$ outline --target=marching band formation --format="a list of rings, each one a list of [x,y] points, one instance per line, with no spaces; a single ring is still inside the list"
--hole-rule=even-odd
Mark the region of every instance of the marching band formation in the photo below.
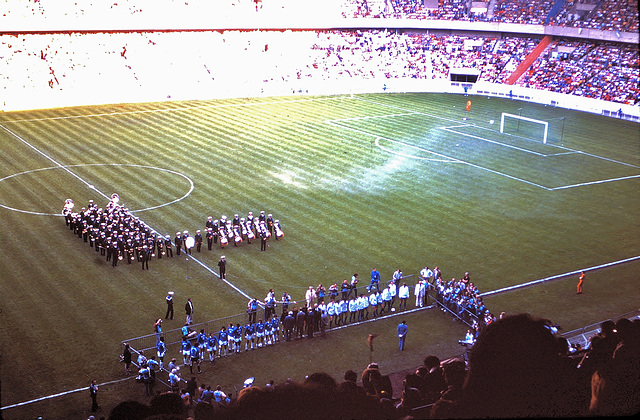
[[[87,243],[115,266],[121,261],[141,263],[143,270],[148,268],[149,260],[155,257],[161,260],[163,256],[173,257],[173,248],[178,256],[183,251],[190,255],[194,246],[199,253],[206,238],[208,250],[212,250],[213,244],[219,243],[222,249],[231,243],[236,247],[245,241],[249,244],[256,238],[260,238],[262,252],[267,250],[267,241],[273,236],[277,240],[285,237],[279,220],[263,211],[257,217],[253,217],[253,212],[249,212],[246,218],[241,218],[236,213],[231,221],[223,215],[218,221],[209,216],[205,226],[205,237],[198,229],[193,237],[187,231],[177,232],[173,240],[170,235],[163,236],[155,231],[126,208],[119,204],[120,199],[117,193],[113,193],[106,207],[101,209],[90,199],[88,206],[74,212],[74,203],[72,199],[66,199],[62,212],[66,224],[76,235]]]

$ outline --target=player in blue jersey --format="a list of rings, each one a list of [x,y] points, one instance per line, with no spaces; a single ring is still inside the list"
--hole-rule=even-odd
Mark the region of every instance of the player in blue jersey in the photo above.
[[[375,287],[378,292],[379,290],[379,285],[381,277],[379,272],[374,267],[371,273],[371,282],[367,289],[370,293],[372,291],[374,287]]]
[[[348,310],[348,302],[343,299],[339,302],[337,311],[338,315],[338,322],[341,324],[345,323],[346,321]]]
[[[226,327],[223,326],[219,332],[218,334],[219,356],[219,357],[226,356],[227,356],[228,346],[228,334],[226,330]]]
[[[243,330],[241,325],[238,323],[235,328],[233,336],[235,353],[240,353],[241,351],[242,334]]]
[[[210,363],[213,363],[215,358],[215,354],[217,350],[218,346],[218,340],[216,336],[215,336],[213,332],[212,331],[207,339],[206,345],[209,356]]]
[[[257,347],[263,347],[264,343],[264,338],[265,328],[261,318],[260,318],[256,324],[255,328],[256,330],[256,339]]]
[[[164,357],[166,353],[167,349],[165,343],[165,338],[163,337],[162,336],[156,345],[157,354],[159,361],[159,365],[160,369],[163,369]]]
[[[195,363],[197,366],[198,373],[201,373],[200,365],[201,361],[200,354],[200,350],[198,346],[197,345],[193,345],[190,350],[190,372],[193,373],[193,367]]]
[[[155,360],[155,356],[151,356],[151,357],[147,362],[147,367],[148,367],[150,371],[151,381],[155,383],[156,372],[160,366],[159,362]]]
[[[234,353],[235,353],[235,338],[236,329],[232,323],[229,323],[229,324],[227,328],[227,340],[228,348],[229,352]]]
[[[245,338],[245,351],[256,348],[255,347],[255,326],[253,323],[249,322],[244,328]]]
[[[181,380],[177,369],[174,369],[170,372],[169,377],[169,381],[171,389],[171,392],[177,393],[180,385],[180,380]]]
[[[265,345],[271,345],[272,343],[272,325],[270,319],[265,319],[264,326],[264,339]]]
[[[198,346],[199,352],[200,352],[199,357],[202,361],[203,358],[204,360],[207,337],[204,329],[201,329],[200,332],[196,338],[197,348]]]
[[[329,328],[331,328],[333,322],[336,315],[336,305],[337,305],[334,299],[331,299],[326,308],[329,319]]]
[[[181,345],[181,352],[183,356],[183,365],[185,366],[190,363],[189,362],[191,345],[189,341],[184,337],[182,342]]]
[[[272,330],[274,341],[275,342],[279,342],[280,340],[280,330],[281,332],[280,323],[280,319],[274,314],[271,321],[272,325]]]
[[[370,296],[368,297],[369,301],[369,304],[373,311],[372,316],[373,318],[377,317],[378,313],[378,309],[377,296],[375,292],[372,292]]]

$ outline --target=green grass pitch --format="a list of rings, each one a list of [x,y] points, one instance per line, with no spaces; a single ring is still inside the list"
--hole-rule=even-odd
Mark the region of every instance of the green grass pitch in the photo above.
[[[66,228],[59,214],[66,197],[82,207],[92,198],[101,207],[115,191],[127,207],[157,231],[174,236],[176,231],[203,229],[207,217],[265,211],[280,219],[286,237],[260,253],[258,242],[193,254],[205,266],[214,268],[221,254],[227,255],[229,281],[246,294],[262,298],[271,287],[279,297],[284,290],[300,301],[309,285],[338,283],[358,271],[362,285],[376,266],[386,281],[397,268],[410,275],[427,266],[439,265],[446,279],[468,272],[482,293],[640,255],[640,146],[639,125],[595,115],[504,99],[473,97],[471,112],[464,111],[467,96],[438,94],[388,94],[353,96],[259,98],[96,106],[0,114],[0,294],[2,407],[85,386],[95,377],[100,383],[123,378],[123,366],[117,362],[121,340],[152,333],[153,319],[164,316],[166,291],[176,291],[176,320],[165,323],[165,329],[180,328],[187,296],[194,299],[196,323],[243,312],[247,299],[196,263],[183,258],[152,260],[148,271],[121,263],[115,269]],[[255,376],[258,384],[287,379],[301,380],[306,373],[323,370],[339,380],[347,369],[363,370],[368,361],[367,334],[377,332],[375,358],[386,373],[414,367],[427,355],[451,356],[461,352],[457,341],[466,330],[441,311],[425,310],[405,315],[410,329],[405,352],[399,353],[394,331],[400,317],[333,331],[327,340],[305,340],[238,355],[207,366],[198,380],[231,390],[249,376]],[[551,319],[567,331],[638,308],[640,262],[636,261],[587,272],[584,295],[575,296],[576,275],[485,298],[492,312],[527,312]],[[81,392],[2,411],[3,418],[75,418],[89,414],[89,393]],[[524,133],[499,134],[500,113],[506,112],[552,122],[564,116],[561,139],[551,138],[548,144]],[[125,398],[144,399],[141,385],[126,381],[102,387],[99,401],[106,410]]]

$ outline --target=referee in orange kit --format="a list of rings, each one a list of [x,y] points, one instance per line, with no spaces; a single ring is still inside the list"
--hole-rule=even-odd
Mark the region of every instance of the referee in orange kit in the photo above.
[[[584,272],[581,272],[580,276],[579,277],[579,281],[577,285],[577,294],[581,294],[583,290],[583,284],[585,276]]]

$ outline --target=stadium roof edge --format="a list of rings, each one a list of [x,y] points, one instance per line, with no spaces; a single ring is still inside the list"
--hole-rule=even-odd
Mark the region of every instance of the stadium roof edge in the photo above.
[[[364,29],[461,31],[537,36],[551,35],[557,37],[564,37],[634,44],[640,43],[640,35],[636,32],[626,32],[610,31],[582,28],[490,22],[479,22],[436,20],[356,18],[316,19],[299,19],[295,23],[288,19],[270,19],[262,20],[240,19],[226,19],[216,22],[216,20],[188,22],[178,20],[170,22],[125,22],[113,24],[98,23],[91,21],[62,21],[50,22],[13,19],[9,22],[0,18],[0,34],[84,33],[115,32],[163,32],[178,31],[273,30],[277,31],[292,30],[351,30]]]

